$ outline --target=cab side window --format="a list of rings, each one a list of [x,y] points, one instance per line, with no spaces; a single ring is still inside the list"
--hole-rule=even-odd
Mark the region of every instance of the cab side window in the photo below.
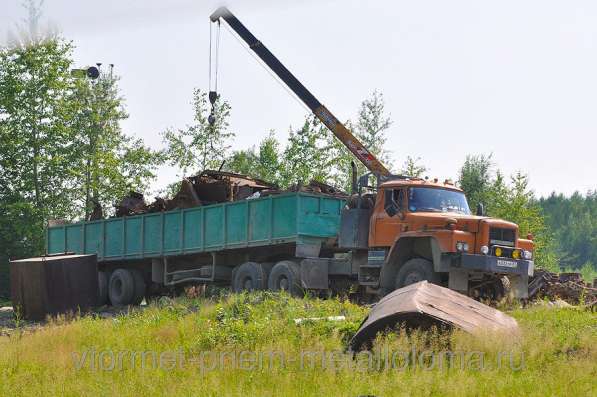
[[[384,208],[388,215],[393,216],[404,208],[404,189],[386,189],[384,197]]]

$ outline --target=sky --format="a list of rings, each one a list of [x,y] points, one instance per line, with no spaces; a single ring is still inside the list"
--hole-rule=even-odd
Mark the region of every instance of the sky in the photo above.
[[[430,177],[455,178],[467,154],[491,154],[497,168],[508,175],[518,171],[528,174],[531,187],[539,197],[555,191],[567,194],[597,189],[597,1],[506,0],[496,1],[307,0],[303,1],[277,0],[168,0],[108,0],[96,1],[44,0],[43,19],[59,29],[76,47],[74,54],[76,67],[113,62],[130,117],[123,124],[124,132],[139,137],[156,149],[161,147],[161,130],[183,127],[192,122],[191,94],[194,88],[208,90],[209,16],[219,5],[226,5],[340,120],[355,119],[360,103],[375,90],[382,92],[393,123],[388,132],[387,147],[399,167],[407,156],[420,157]],[[285,144],[290,127],[300,125],[308,111],[248,53],[227,29],[221,31],[218,92],[232,105],[231,128],[237,134],[231,147],[236,150],[253,147],[273,129],[281,142]],[[25,16],[21,0],[0,0],[0,38]],[[163,166],[156,186],[161,187],[176,180],[176,170]]]

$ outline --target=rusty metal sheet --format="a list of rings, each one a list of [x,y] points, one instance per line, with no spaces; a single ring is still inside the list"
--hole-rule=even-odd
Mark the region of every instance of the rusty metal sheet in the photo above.
[[[360,350],[374,339],[377,333],[400,324],[408,328],[420,328],[427,329],[434,325],[439,327],[458,328],[470,333],[474,333],[485,330],[513,332],[519,329],[516,320],[502,312],[457,292],[425,281],[422,281],[394,291],[383,298],[373,307],[350,342],[351,349],[355,351]]]
[[[56,255],[10,261],[11,298],[14,305],[21,313],[25,319],[38,321],[44,319],[48,315],[55,315],[61,313],[83,311],[98,305],[99,300],[98,289],[98,282],[97,259],[96,255]]]

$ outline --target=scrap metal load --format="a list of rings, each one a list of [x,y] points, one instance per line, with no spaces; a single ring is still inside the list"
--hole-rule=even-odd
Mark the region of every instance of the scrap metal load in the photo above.
[[[588,307],[597,304],[597,288],[593,285],[584,282],[580,273],[553,273],[541,270],[537,270],[534,277],[529,284],[529,298],[534,298],[538,299],[547,298],[551,300],[556,299],[561,299],[572,304],[578,304],[584,302]]]
[[[297,184],[286,190],[281,190],[274,184],[244,175],[228,172],[208,170],[194,176],[185,178],[181,181],[178,193],[171,199],[156,198],[154,202],[148,205],[145,201],[143,194],[136,192],[132,192],[115,206],[116,212],[116,217],[130,216],[179,209],[189,208],[206,205],[249,199],[287,192],[303,192],[317,194],[331,195],[337,197],[348,197],[345,193],[329,185],[312,180],[308,185]]]

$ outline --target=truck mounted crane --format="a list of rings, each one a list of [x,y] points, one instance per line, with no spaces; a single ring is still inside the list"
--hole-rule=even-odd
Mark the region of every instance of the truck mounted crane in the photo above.
[[[382,178],[390,176],[390,171],[356,138],[352,132],[329,111],[276,57],[270,50],[247,29],[240,20],[225,7],[219,7],[210,17],[211,21],[219,24],[223,19],[247,45],[280,79],[313,113],[353,154],[363,165],[375,175]],[[214,92],[209,96],[213,101],[218,95]]]

